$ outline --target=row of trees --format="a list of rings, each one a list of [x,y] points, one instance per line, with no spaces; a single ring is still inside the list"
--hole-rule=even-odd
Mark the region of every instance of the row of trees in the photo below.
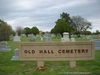
[[[64,12],[60,15],[60,19],[57,20],[56,23],[55,27],[51,30],[51,33],[56,33],[54,34],[60,33],[62,35],[63,32],[68,32],[69,34],[70,39],[71,38],[71,34],[76,34],[79,38],[80,36],[80,34],[88,34],[91,32],[86,30],[91,29],[91,25],[92,26],[90,22],[89,22],[85,19],[80,16],[76,16],[70,17],[71,16],[67,13],[64,13]]]
[[[39,30],[37,27],[33,27],[31,28],[27,27],[23,29],[22,27],[17,27],[15,32],[9,24],[6,24],[8,23],[0,19],[0,41],[6,41],[10,39],[10,35],[13,34],[14,36],[17,32],[19,34],[17,35],[26,34],[27,37],[29,33],[30,34],[35,34],[33,35],[39,34],[40,31]]]
[[[33,35],[39,34],[40,31],[39,30],[37,27],[33,27],[31,28],[27,27],[23,28],[21,27],[17,27],[16,30],[16,34],[17,32],[19,36],[22,34],[26,34],[27,37],[29,33],[30,34],[35,34]]]
[[[25,27],[24,29],[20,27],[18,27],[17,26],[16,31],[20,37],[21,34],[26,34],[27,37],[29,33],[30,34],[35,34],[33,35],[39,34],[40,31],[39,30],[37,27],[31,27],[33,28]]]
[[[36,27],[31,27],[33,28],[26,27],[25,29],[24,27],[23,33],[27,34],[25,35],[28,36],[28,34],[35,34],[33,35],[39,34],[39,29]]]

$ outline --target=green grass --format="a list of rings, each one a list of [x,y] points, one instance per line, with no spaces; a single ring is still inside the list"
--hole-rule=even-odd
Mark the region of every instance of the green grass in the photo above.
[[[37,66],[36,68],[36,62],[34,61],[11,61],[11,59],[14,54],[14,49],[17,48],[18,48],[18,42],[16,42],[8,41],[9,47],[10,45],[11,51],[9,52],[0,52],[0,75],[67,75],[62,73],[67,72],[89,72],[93,73],[90,75],[100,75],[100,50],[97,50],[95,56],[96,54],[95,59],[96,60],[82,61],[77,61],[77,67],[75,68],[70,68],[69,66],[69,62],[67,61],[63,61],[55,62],[53,61],[49,62],[45,62],[45,66],[47,69],[46,71],[42,72],[36,70]],[[26,42],[30,39],[26,37],[25,37],[23,38],[21,38],[21,40]],[[53,41],[60,41],[60,39],[53,38]],[[76,39],[79,41],[83,41],[85,40]],[[74,74],[70,74],[68,75],[72,75]],[[39,39],[36,40],[39,41]]]
[[[22,40],[20,41],[27,42],[28,42],[30,38],[28,37],[24,37],[20,39]]]
[[[57,42],[61,41],[60,38],[56,38],[56,37],[52,39],[52,41]]]

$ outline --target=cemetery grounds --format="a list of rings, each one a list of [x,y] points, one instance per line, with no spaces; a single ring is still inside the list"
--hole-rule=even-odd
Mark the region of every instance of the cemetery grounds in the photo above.
[[[46,70],[41,72],[42,71],[37,71],[36,69],[37,65],[36,67],[36,62],[34,61],[12,61],[11,59],[14,54],[14,49],[17,48],[18,48],[18,43],[16,43],[12,41],[8,41],[8,45],[10,46],[11,50],[10,52],[0,52],[0,75],[75,75],[73,74],[67,74],[69,73],[82,72],[86,73],[85,72],[89,73],[88,72],[92,73],[90,74],[89,75],[100,75],[100,50],[96,50],[95,58],[94,60],[82,61],[77,61],[77,67],[75,68],[70,68],[69,66],[69,62],[67,61],[58,61],[60,62],[53,61],[45,62],[45,64]],[[29,38],[27,37],[23,37],[22,36],[21,41],[26,42],[28,42]],[[75,39],[78,41],[88,41],[90,40],[84,39]],[[57,38],[53,38],[53,41],[57,42],[61,40]],[[40,39],[37,39],[37,41],[40,41]],[[88,75],[89,74],[82,74],[84,75]],[[77,75],[81,75],[79,74],[74,74]]]

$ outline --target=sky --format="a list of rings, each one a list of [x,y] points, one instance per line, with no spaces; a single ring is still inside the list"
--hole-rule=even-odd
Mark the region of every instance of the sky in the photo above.
[[[66,12],[70,14],[70,17],[75,16],[80,16],[86,19],[90,22],[92,23],[92,30],[90,31],[95,32],[96,30],[100,30],[100,0],[0,0],[0,19],[4,20],[5,21],[10,25],[11,25],[13,29],[16,29],[16,27],[22,27],[22,28],[26,27],[30,27],[30,28],[34,26],[38,27],[41,31],[49,31],[55,26],[55,22],[60,18],[60,15],[62,12]]]

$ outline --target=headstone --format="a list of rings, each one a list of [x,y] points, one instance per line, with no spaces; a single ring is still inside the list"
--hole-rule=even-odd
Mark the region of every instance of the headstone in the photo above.
[[[46,33],[45,32],[44,37],[45,42],[51,42],[52,40],[50,33]]]
[[[19,34],[16,34],[13,39],[14,42],[20,42],[21,40],[20,41],[20,36],[17,35]]]
[[[35,36],[32,34],[28,34],[28,38],[29,37]]]
[[[70,42],[69,35],[69,33],[65,32],[63,34],[63,38],[61,38],[61,42]]]
[[[30,37],[30,42],[35,42],[36,40],[36,36],[32,34],[31,39]]]
[[[61,38],[61,42],[75,42],[75,39],[73,38],[69,39],[69,33],[65,32],[63,34],[63,38]]]
[[[19,49],[17,47],[14,51],[14,56],[10,59],[13,60],[19,60]]]
[[[96,39],[92,41],[95,42],[95,48],[96,50],[100,50],[100,39]]]
[[[42,36],[40,35],[36,35],[36,38],[40,38]]]
[[[55,34],[51,34],[52,39],[53,38],[57,36]]]
[[[25,34],[21,34],[21,37],[26,37],[26,35]]]
[[[11,50],[8,46],[8,45],[6,41],[2,41],[1,43],[0,41],[0,52],[7,52]]]

